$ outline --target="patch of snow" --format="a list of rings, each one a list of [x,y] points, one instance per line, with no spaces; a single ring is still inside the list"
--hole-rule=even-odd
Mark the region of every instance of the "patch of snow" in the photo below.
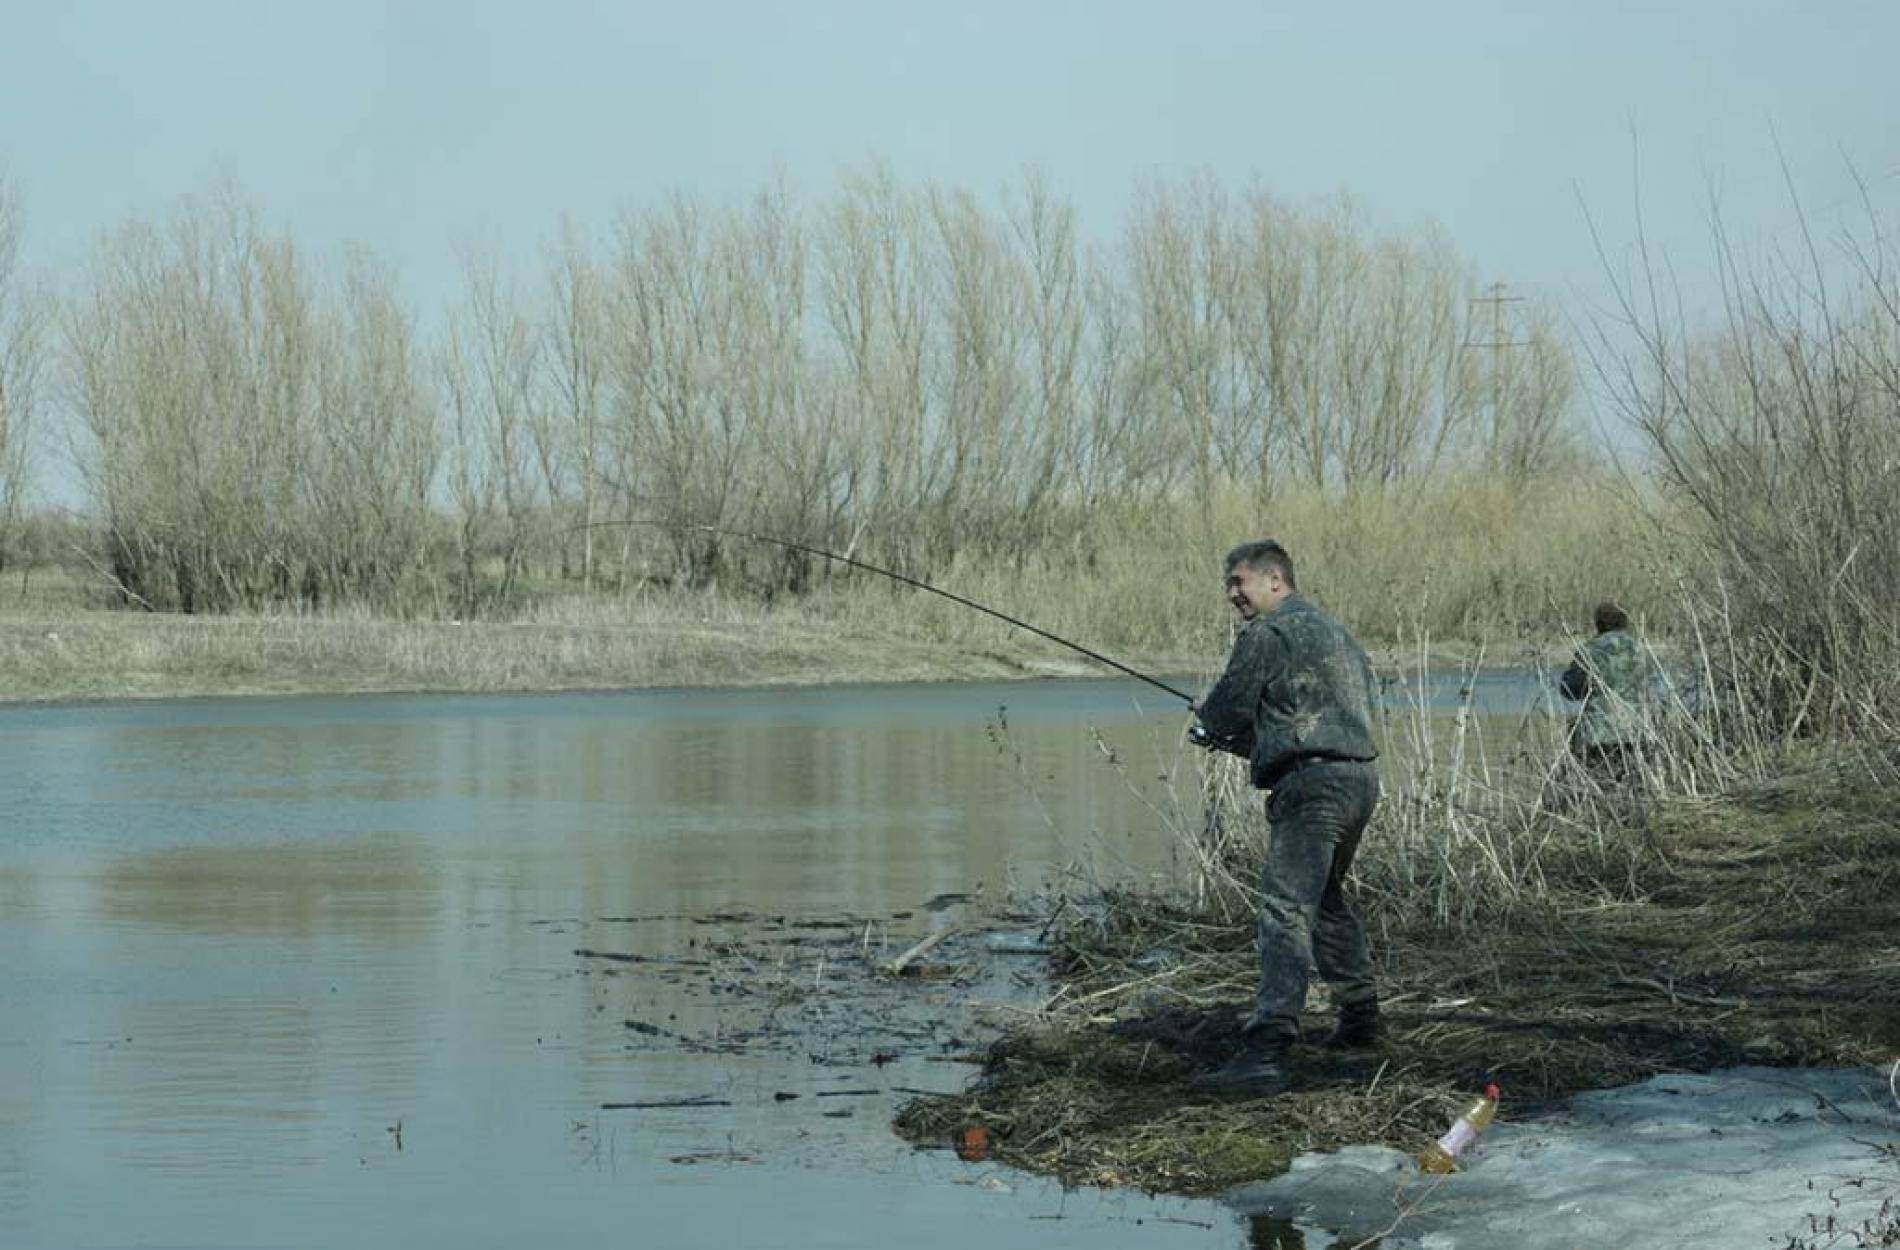
[[[1348,1246],[1382,1233],[1384,1250],[1571,1250],[1583,1246],[1666,1246],[1676,1250],[1773,1249],[1810,1232],[1810,1216],[1851,1226],[1877,1214],[1882,1201],[1900,1191],[1900,1113],[1886,1068],[1818,1070],[1748,1067],[1697,1075],[1664,1075],[1634,1086],[1578,1095],[1566,1113],[1521,1124],[1509,1123],[1508,1088],[1500,1118],[1460,1160],[1460,1172],[1444,1177],[1421,1175],[1411,1157],[1383,1147],[1359,1147],[1297,1158],[1286,1175],[1235,1191],[1227,1200],[1242,1212],[1295,1222],[1311,1247]]]

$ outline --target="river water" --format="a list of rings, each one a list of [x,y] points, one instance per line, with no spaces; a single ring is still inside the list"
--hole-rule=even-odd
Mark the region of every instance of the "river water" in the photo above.
[[[525,696],[383,696],[182,701],[0,709],[0,1247],[753,1246],[1248,1246],[1263,1234],[1218,1204],[1082,1191],[900,1142],[887,1123],[904,1090],[956,1088],[972,1069],[957,1062],[965,999],[922,983],[898,989],[910,1030],[859,1048],[839,1010],[817,1041],[811,1010],[825,1011],[826,957],[806,936],[889,954],[946,923],[960,894],[990,904],[1079,870],[1100,876],[1165,872],[1172,850],[1150,804],[1166,807],[1182,724],[1180,706],[1134,682],[1082,682]],[[972,992],[1004,1004],[1027,993],[1022,975]],[[609,1110],[603,1104],[686,1100],[706,1105]]]

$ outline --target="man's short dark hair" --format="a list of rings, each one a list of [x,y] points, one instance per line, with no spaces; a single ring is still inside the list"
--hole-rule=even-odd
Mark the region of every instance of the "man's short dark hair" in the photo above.
[[[1276,571],[1289,589],[1297,588],[1294,566],[1290,554],[1275,540],[1261,540],[1241,544],[1233,548],[1226,556],[1224,567],[1229,572],[1242,564],[1256,571]]]
[[[1619,606],[1613,602],[1605,600],[1596,606],[1593,613],[1594,625],[1599,633],[1628,628],[1630,621],[1628,614]]]

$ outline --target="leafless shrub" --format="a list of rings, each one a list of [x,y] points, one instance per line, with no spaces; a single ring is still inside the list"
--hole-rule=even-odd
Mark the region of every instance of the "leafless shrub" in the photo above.
[[[266,234],[255,209],[229,191],[187,204],[163,227],[133,222],[101,246],[87,283],[65,315],[69,393],[84,435],[80,467],[103,522],[111,583],[126,602],[191,611],[379,596],[413,569],[416,533],[426,524],[433,453],[432,414],[413,369],[413,330],[386,274],[361,256],[350,263],[340,292],[326,294],[290,240]]]
[[[1684,525],[1670,527],[1685,559],[1698,616],[1733,639],[1733,653],[1716,657],[1739,712],[1760,718],[1771,734],[1888,732],[1893,696],[1900,691],[1900,353],[1900,291],[1889,232],[1872,221],[1871,242],[1848,237],[1829,249],[1807,234],[1798,255],[1747,255],[1717,221],[1715,241],[1725,302],[1719,325],[1693,326],[1676,305],[1646,252],[1636,278],[1620,287],[1619,313],[1597,325],[1597,364],[1623,416],[1641,437]]]

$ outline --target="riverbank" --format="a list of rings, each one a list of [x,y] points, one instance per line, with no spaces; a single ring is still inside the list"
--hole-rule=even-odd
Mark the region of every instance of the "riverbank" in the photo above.
[[[903,620],[797,607],[769,607],[703,597],[558,605],[513,622],[394,620],[362,614],[206,616],[60,608],[0,612],[0,703],[172,697],[356,693],[543,692],[577,690],[1059,678],[1114,676],[1114,670],[1025,632],[975,617],[950,635],[933,616],[902,633]],[[1201,674],[1183,688],[1195,693],[1224,658],[1217,644],[1198,654],[1111,654],[1118,661],[1150,675]],[[1431,662],[1455,670],[1485,654],[1475,643],[1430,647]],[[1381,651],[1379,661],[1393,668],[1420,662],[1416,650]],[[1539,649],[1536,659],[1560,656],[1562,643]]]
[[[1753,1066],[1841,1067],[1894,1062],[1900,1042],[1900,796],[1892,753],[1788,761],[1773,779],[1738,787],[1721,798],[1657,800],[1634,826],[1551,815],[1526,828],[1539,852],[1515,870],[1536,875],[1536,889],[1451,918],[1412,898],[1374,892],[1366,913],[1392,1033],[1384,1048],[1335,1056],[1314,1047],[1296,1048],[1294,1089],[1268,1097],[1200,1092],[1190,1082],[1234,1050],[1255,973],[1250,917],[1244,909],[1215,910],[1179,894],[1115,891],[1067,902],[1053,927],[1055,990],[1039,1014],[992,1046],[983,1074],[959,1095],[914,1100],[897,1117],[899,1130],[920,1143],[940,1143],[972,1125],[983,1125],[1004,1162],[1076,1183],[1207,1194],[1276,1174],[1301,1153],[1370,1143],[1411,1153],[1442,1131],[1473,1091],[1498,1081],[1508,1119],[1536,1117],[1583,1091],[1630,1085],[1658,1074]],[[1389,829],[1373,829],[1362,854],[1361,879],[1392,881]],[[1316,993],[1307,1036],[1323,1036],[1330,1014]],[[1447,836],[1446,861],[1464,854]]]
[[[530,692],[682,686],[808,685],[858,681],[913,681],[1083,676],[1106,671],[1046,644],[988,648],[946,644],[870,631],[852,631],[794,613],[679,614],[648,611],[623,620],[567,619],[490,622],[391,621],[358,616],[211,617],[94,611],[0,616],[0,701],[39,702],[123,698],[395,692]],[[1185,667],[1185,661],[1139,657],[1162,670]]]

